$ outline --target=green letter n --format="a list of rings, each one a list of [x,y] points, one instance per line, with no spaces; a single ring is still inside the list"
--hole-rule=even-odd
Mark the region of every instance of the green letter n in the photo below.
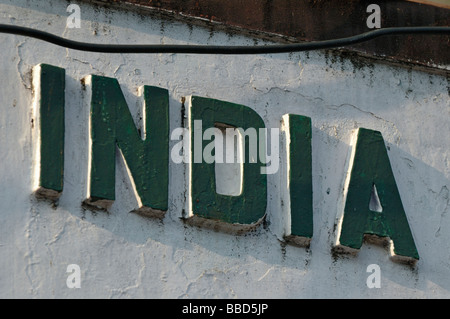
[[[139,132],[135,125],[120,87],[116,79],[92,75],[90,79],[91,92],[90,127],[90,162],[87,199],[84,204],[95,209],[107,209],[115,199],[115,178],[116,146],[120,150],[136,195],[139,207],[134,211],[141,214],[161,218],[168,207],[168,150],[169,128],[168,101],[168,91],[160,88],[145,86],[143,92],[145,105],[142,116],[144,133]]]

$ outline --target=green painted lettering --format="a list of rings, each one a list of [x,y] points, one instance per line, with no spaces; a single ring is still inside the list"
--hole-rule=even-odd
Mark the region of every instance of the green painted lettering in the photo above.
[[[360,249],[365,235],[373,235],[368,239],[390,238],[393,246],[391,250],[393,259],[402,262],[413,262],[419,258],[398,190],[382,135],[376,131],[360,128],[358,136],[350,178],[339,240],[340,245],[356,249]]]
[[[286,136],[288,163],[287,175],[288,181],[288,196],[290,216],[290,233],[287,239],[292,242],[304,246],[308,246],[313,234],[313,210],[312,167],[312,148],[311,141],[312,135],[311,118],[303,116],[288,114],[283,117],[287,132]]]
[[[215,163],[207,163],[201,154],[208,142],[197,138],[195,132],[191,136],[192,149],[191,174],[191,208],[193,216],[214,221],[224,222],[230,225],[235,225],[237,230],[242,226],[257,225],[265,215],[267,200],[267,182],[266,175],[260,173],[265,158],[250,156],[256,152],[250,152],[250,143],[259,145],[261,138],[265,144],[265,134],[255,135],[258,141],[249,141],[251,133],[243,137],[244,151],[241,194],[234,196],[218,194],[216,190]],[[194,96],[191,100],[190,113],[190,124],[193,128],[197,121],[202,120],[201,135],[202,136],[206,129],[215,127],[218,123],[231,127],[240,128],[244,133],[247,129],[258,130],[265,127],[263,120],[256,112],[245,106],[222,101]],[[199,147],[196,143],[202,143]],[[219,227],[216,223],[215,227]]]
[[[90,125],[91,129],[91,162],[88,200],[84,203],[99,208],[106,208],[115,198],[115,164],[116,144],[122,154],[133,182],[140,206],[137,212],[147,215],[154,215],[161,216],[168,206],[168,154],[169,124],[168,91],[160,88],[144,86],[144,94],[145,105],[143,114],[145,137],[142,138],[134,123],[121,89],[116,79],[92,75],[90,84],[92,92]]]
[[[55,200],[59,197],[63,189],[64,165],[64,136],[65,128],[64,124],[65,90],[65,70],[57,67],[45,64],[41,64],[34,68],[33,77],[37,111],[36,112],[37,124],[39,134],[38,155],[36,166],[36,191],[35,193],[38,198],[45,198]]]

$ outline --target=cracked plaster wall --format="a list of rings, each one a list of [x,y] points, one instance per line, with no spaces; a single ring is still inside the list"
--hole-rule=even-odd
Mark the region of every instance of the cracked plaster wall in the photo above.
[[[29,38],[0,34],[1,53],[0,180],[3,185],[0,192],[0,298],[15,298],[247,298],[450,297],[450,218],[449,214],[450,154],[448,81],[445,76],[420,72],[412,69],[359,61],[324,52],[246,56],[207,56],[162,54],[142,55],[99,54],[69,50]],[[246,105],[256,110],[264,120],[267,127],[279,127],[282,115],[288,113],[311,116],[313,128],[314,235],[309,250],[283,244],[283,218],[280,214],[282,185],[280,173],[268,176],[267,224],[244,236],[235,236],[189,226],[180,221],[185,191],[183,166],[170,163],[169,210],[162,221],[145,218],[129,213],[134,204],[125,170],[120,168],[116,172],[117,198],[109,213],[85,211],[81,206],[86,188],[87,151],[87,104],[80,80],[90,73],[118,78],[134,118],[138,119],[137,87],[144,85],[156,85],[170,90],[170,129],[181,126],[181,98],[193,94]],[[351,135],[359,126],[381,131],[390,150],[389,155],[412,232],[421,258],[415,269],[391,262],[384,248],[365,244],[357,257],[333,257],[334,226],[345,175],[344,169]],[[162,20],[81,4],[81,29],[66,29],[67,1],[0,0],[0,22],[33,27],[76,40],[100,43],[173,43],[249,45],[265,43],[260,40],[195,27],[178,22]],[[64,191],[57,205],[37,201],[31,193],[32,157],[33,140],[31,68],[41,62],[66,68],[66,126]],[[376,263],[381,267],[381,289],[370,289],[366,287],[367,265]],[[66,285],[68,264],[78,264],[81,269],[81,289],[69,289]]]

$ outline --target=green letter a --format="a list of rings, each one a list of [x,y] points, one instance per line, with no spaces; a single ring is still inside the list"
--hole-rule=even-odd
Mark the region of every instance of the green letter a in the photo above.
[[[376,131],[360,128],[358,133],[358,137],[352,167],[339,239],[338,246],[344,246],[353,249],[360,249],[365,235],[367,240],[374,242],[383,242],[389,237],[391,258],[395,261],[406,263],[415,263],[419,257],[411,232],[392,170],[386,148],[381,133]]]

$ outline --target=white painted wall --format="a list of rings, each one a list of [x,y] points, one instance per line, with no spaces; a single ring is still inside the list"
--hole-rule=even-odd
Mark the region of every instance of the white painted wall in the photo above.
[[[1,57],[0,62],[0,182],[0,298],[304,298],[401,298],[450,297],[450,140],[449,129],[450,109],[446,77],[408,69],[379,64],[361,66],[353,61],[318,52],[272,55],[240,56],[203,56],[176,54],[132,55],[87,53],[69,50],[29,38],[0,34]],[[165,87],[170,92],[171,129],[180,126],[181,97],[193,94],[246,105],[256,110],[264,120],[267,127],[279,127],[282,115],[288,113],[311,116],[313,128],[314,236],[309,250],[281,244],[284,223],[280,205],[281,177],[280,173],[268,176],[268,225],[245,236],[234,236],[184,225],[180,219],[185,189],[182,165],[170,164],[170,209],[162,222],[128,213],[134,205],[124,168],[118,169],[116,179],[117,199],[109,213],[86,211],[80,206],[86,192],[88,104],[79,80],[90,74],[99,74],[117,78],[135,115],[138,107],[137,89],[144,84]],[[334,241],[334,226],[345,175],[344,167],[352,133],[358,127],[380,130],[390,148],[389,156],[413,235],[421,258],[414,270],[389,260],[387,251],[378,246],[364,245],[357,257],[333,257],[330,249]],[[253,45],[258,40],[171,22],[81,4],[81,29],[66,29],[67,1],[0,0],[0,22],[37,28],[72,39],[100,43],[172,43]],[[40,62],[66,68],[66,127],[64,191],[56,208],[46,202],[38,202],[31,193],[32,161],[32,110],[31,69]],[[81,289],[69,289],[66,285],[68,264],[79,264],[81,271]],[[381,270],[381,289],[368,289],[366,267],[377,263]]]

